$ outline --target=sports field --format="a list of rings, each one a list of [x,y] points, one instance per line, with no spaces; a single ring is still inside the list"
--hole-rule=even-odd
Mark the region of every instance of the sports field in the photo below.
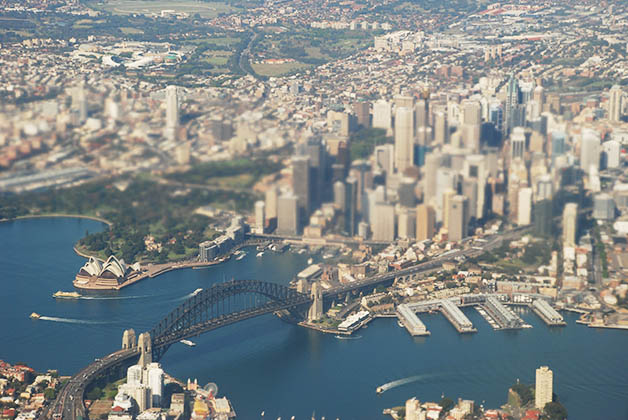
[[[205,2],[190,0],[171,0],[167,1],[153,0],[106,0],[98,4],[98,8],[116,14],[128,15],[131,14],[158,14],[163,10],[173,10],[176,12],[182,12],[192,14],[198,13],[201,17],[208,18],[216,17],[219,13],[235,11],[236,9],[222,2]]]

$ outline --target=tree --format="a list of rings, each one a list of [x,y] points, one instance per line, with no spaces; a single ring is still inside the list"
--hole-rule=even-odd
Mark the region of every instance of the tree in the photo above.
[[[544,410],[545,414],[543,418],[550,420],[565,420],[567,417],[567,411],[561,403],[557,401],[553,402],[550,402],[545,405]]]
[[[454,401],[451,399],[447,397],[443,397],[440,402],[439,404],[443,409],[441,412],[441,417],[444,417],[454,406]]]
[[[46,388],[44,391],[44,396],[46,400],[53,400],[56,398],[56,394],[57,394],[56,390],[52,388]]]

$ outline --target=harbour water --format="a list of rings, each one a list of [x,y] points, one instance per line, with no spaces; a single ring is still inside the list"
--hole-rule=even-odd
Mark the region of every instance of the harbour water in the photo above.
[[[495,331],[473,308],[463,310],[479,332],[461,336],[441,314],[422,314],[421,319],[433,335],[413,338],[392,319],[377,319],[359,333],[359,339],[345,340],[284,323],[271,315],[250,320],[194,338],[195,347],[173,344],[162,360],[165,370],[181,379],[196,378],[202,383],[216,382],[220,388],[219,393],[228,395],[241,419],[258,419],[263,410],[267,419],[286,418],[309,419],[313,412],[328,419],[382,419],[381,409],[401,404],[413,395],[423,400],[438,400],[442,394],[472,399],[489,407],[497,407],[506,401],[507,388],[518,379],[533,384],[535,368],[547,364],[554,370],[555,391],[569,411],[570,420],[608,419],[617,420],[628,418],[628,365],[625,361],[628,338],[627,331],[589,329],[575,323],[576,315],[565,314],[568,327],[548,327],[530,310],[519,315],[534,328],[515,331]],[[72,244],[88,231],[102,230],[105,225],[91,220],[54,218],[25,220],[0,224],[0,313],[3,327],[0,342],[0,358],[12,362],[24,361],[39,370],[58,368],[62,374],[71,374],[94,359],[119,347],[123,329],[131,327],[139,332],[148,330],[196,289],[229,279],[256,279],[286,283],[307,264],[308,254],[266,252],[263,257],[256,259],[254,249],[244,259],[201,270],[185,269],[143,281],[113,294],[98,294],[78,299],[54,299],[50,296],[57,290],[71,290],[72,279],[85,260],[72,252]],[[38,312],[44,317],[39,320],[29,320],[30,312]],[[386,384],[386,392],[376,397],[375,388]]]

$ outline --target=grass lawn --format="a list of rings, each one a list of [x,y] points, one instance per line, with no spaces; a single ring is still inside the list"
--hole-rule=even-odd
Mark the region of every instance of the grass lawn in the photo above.
[[[258,75],[274,77],[272,76],[280,76],[288,74],[297,71],[306,69],[312,66],[310,65],[298,62],[289,62],[291,63],[275,64],[252,64],[252,68]]]

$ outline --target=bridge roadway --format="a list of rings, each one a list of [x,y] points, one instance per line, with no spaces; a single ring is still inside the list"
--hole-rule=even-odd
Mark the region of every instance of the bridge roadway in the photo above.
[[[82,418],[87,419],[86,411],[83,400],[83,396],[87,385],[97,378],[103,372],[110,368],[114,368],[121,363],[139,355],[139,350],[135,347],[134,349],[120,350],[110,354],[101,359],[97,359],[72,377],[69,382],[64,385],[56,399],[42,416],[43,418],[52,419],[74,420]]]
[[[83,400],[84,393],[88,384],[99,376],[103,372],[133,357],[137,357],[139,353],[138,348],[127,350],[119,350],[85,367],[71,378],[48,409],[43,413],[42,418],[51,419],[75,420],[79,418],[87,419]],[[444,262],[452,260],[462,256],[469,257],[476,257],[487,251],[497,248],[504,240],[511,240],[526,233],[531,227],[522,227],[507,232],[486,237],[482,246],[455,250],[443,254],[427,262],[404,269],[378,275],[335,288],[323,291],[323,296],[328,298],[358,289],[376,285],[393,280],[398,277],[405,276],[434,269]],[[165,337],[159,342],[155,342],[152,346],[166,346],[181,339],[192,336],[257,316],[302,304],[302,302],[286,304],[272,304],[251,310],[226,316],[200,324],[183,337],[173,335]],[[265,239],[282,239],[276,237]]]

